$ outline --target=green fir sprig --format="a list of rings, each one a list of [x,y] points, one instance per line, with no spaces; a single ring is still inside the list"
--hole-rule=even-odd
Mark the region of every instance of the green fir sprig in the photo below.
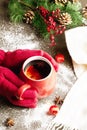
[[[35,14],[33,19],[32,20],[32,27],[33,25],[36,29],[42,36],[46,38],[50,37],[50,35],[53,35],[55,34],[55,30],[57,29],[51,29],[50,34],[49,31],[47,29],[47,22],[46,24],[45,20],[48,19],[49,15],[52,16],[52,12],[58,10],[60,10],[60,14],[65,13],[67,12],[71,17],[72,22],[70,23],[72,24],[66,25],[61,25],[61,23],[59,23],[58,18],[56,20],[54,17],[54,20],[58,26],[59,28],[60,24],[62,28],[62,26],[66,26],[66,29],[73,28],[79,26],[81,26],[83,24],[82,20],[83,22],[83,17],[80,10],[81,10],[82,7],[80,2],[72,2],[68,1],[67,4],[64,5],[60,3],[56,4],[54,0],[35,0],[37,1],[33,0],[10,0],[8,6],[9,12],[9,16],[11,21],[14,22],[18,23],[23,22],[23,19],[24,15],[28,10],[32,10],[34,13]],[[45,18],[40,14],[40,10],[39,9],[38,11],[39,7],[44,7],[44,9],[45,9],[49,12]],[[51,41],[52,39],[52,38],[55,39],[51,36]],[[61,33],[61,30],[60,31]]]
[[[24,13],[25,13],[25,10],[23,6],[16,0],[10,0],[8,7],[9,11],[10,20],[13,22],[22,22],[22,18]]]

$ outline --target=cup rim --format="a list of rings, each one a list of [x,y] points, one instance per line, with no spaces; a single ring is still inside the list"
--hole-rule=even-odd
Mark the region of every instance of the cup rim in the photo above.
[[[42,56],[34,56],[27,58],[24,62],[22,68],[23,73],[26,77],[26,78],[31,80],[34,81],[42,81],[47,79],[52,73],[53,67],[51,62],[46,58]],[[51,69],[49,73],[45,78],[39,79],[38,80],[30,78],[25,75],[24,69],[27,64],[32,61],[34,61],[35,60],[40,60],[44,61],[49,65]]]

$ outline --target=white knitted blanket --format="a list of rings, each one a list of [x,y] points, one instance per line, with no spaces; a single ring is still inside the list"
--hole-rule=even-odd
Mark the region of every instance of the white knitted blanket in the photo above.
[[[70,55],[72,59],[75,72],[78,78],[85,70],[86,72],[87,68],[87,26],[81,26],[83,27],[79,27],[72,29],[71,29],[65,32],[66,44]]]
[[[72,29],[70,30],[65,32],[66,42],[68,50],[72,59],[75,72],[78,78],[77,80],[67,95],[63,104],[59,112],[55,118],[52,121],[49,125],[47,129],[48,130],[87,130],[87,27],[76,27],[78,28]]]

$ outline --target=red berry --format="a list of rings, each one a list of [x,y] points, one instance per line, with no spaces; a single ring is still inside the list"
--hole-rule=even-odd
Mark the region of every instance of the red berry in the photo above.
[[[56,42],[55,41],[51,41],[50,47],[51,46],[55,46],[56,44]]]
[[[49,22],[53,23],[54,21],[53,17],[49,16],[48,21],[49,19]]]
[[[60,108],[56,105],[51,105],[53,106],[50,106],[48,113],[50,115],[56,115],[58,113],[59,109]]]
[[[67,26],[63,26],[62,29],[63,33],[65,31],[66,27]]]
[[[55,60],[59,63],[65,62],[64,61],[64,55],[62,54],[58,54],[55,56]]]
[[[59,34],[62,34],[64,32],[61,30],[60,29]]]
[[[55,12],[53,9],[52,13],[52,17],[55,13]]]
[[[62,28],[62,25],[58,25],[58,28]]]
[[[50,34],[50,40],[53,41],[54,41],[55,38],[53,34]]]
[[[40,12],[43,17],[46,17],[49,12],[47,9],[42,6],[39,7]]]
[[[56,30],[55,33],[55,35],[58,35],[60,31],[58,30]]]
[[[52,24],[53,28],[54,30],[56,26],[56,22],[53,22]]]
[[[49,27],[47,27],[47,31],[50,32],[51,30],[51,28]]]

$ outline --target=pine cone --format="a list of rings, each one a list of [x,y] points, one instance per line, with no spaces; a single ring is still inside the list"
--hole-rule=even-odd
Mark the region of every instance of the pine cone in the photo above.
[[[67,13],[64,13],[60,14],[58,21],[60,22],[60,24],[64,25],[68,25],[72,23],[71,15],[70,14],[66,12]]]
[[[82,9],[82,13],[83,17],[87,19],[87,5]]]
[[[72,0],[73,3],[78,2],[80,1],[78,0]]]
[[[55,0],[56,5],[57,4],[61,3],[65,5],[66,4],[67,4],[69,0]]]
[[[80,0],[55,0],[55,2],[56,4],[61,3],[64,5],[65,5],[69,2],[74,3],[74,2],[78,2]]]
[[[32,19],[33,20],[35,15],[33,11],[32,10],[28,10],[24,15],[23,20],[25,23],[30,24],[32,23]]]

